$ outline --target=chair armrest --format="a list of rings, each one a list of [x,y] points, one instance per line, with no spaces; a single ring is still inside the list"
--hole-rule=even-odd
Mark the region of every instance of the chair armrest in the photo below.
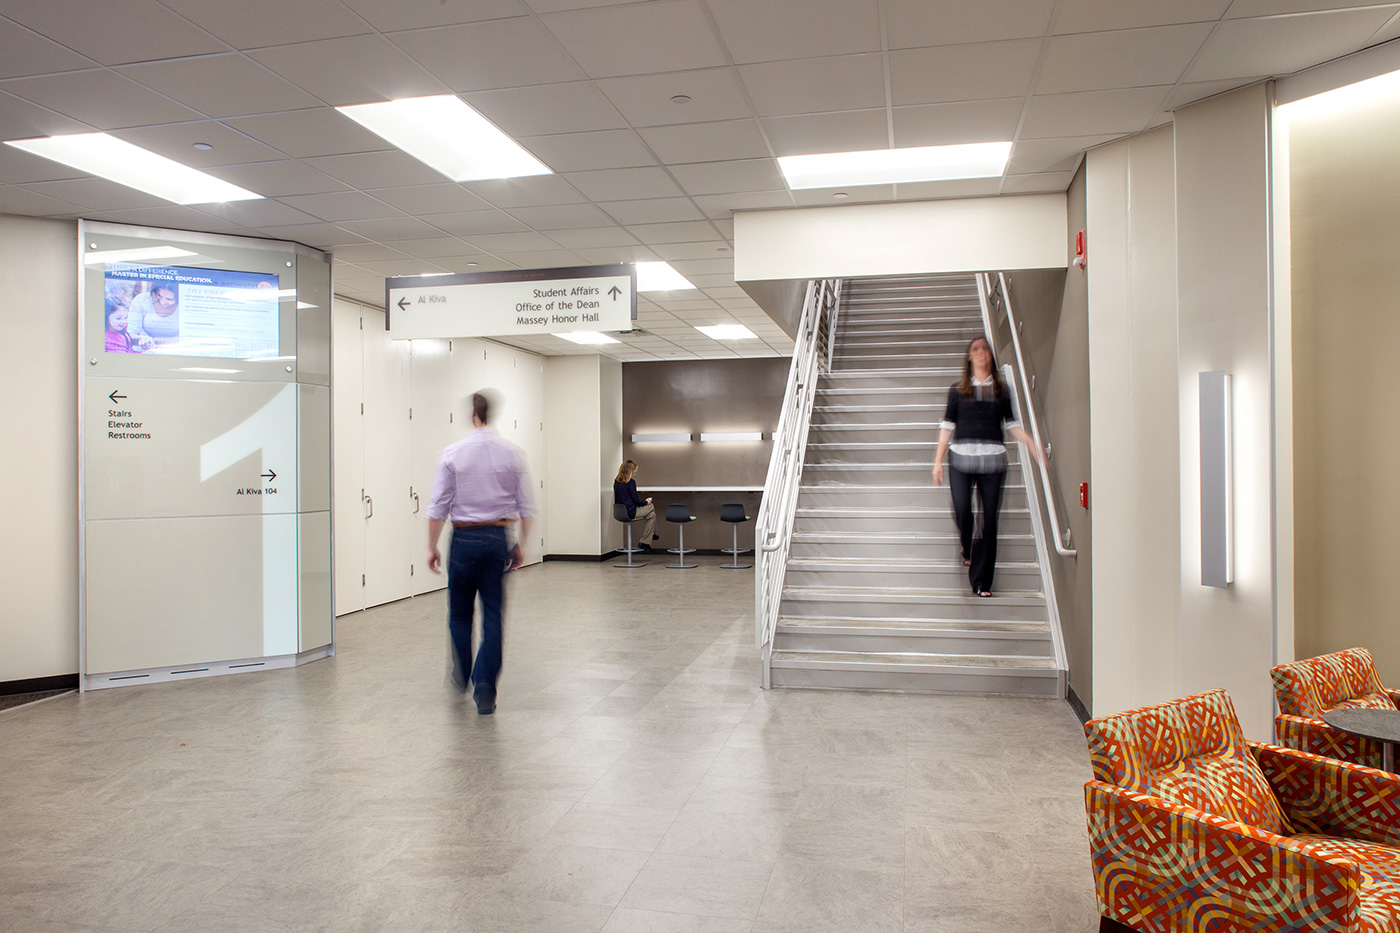
[[[1360,839],[1400,847],[1400,776],[1349,762],[1250,741],[1250,749],[1274,791],[1295,832],[1320,834]]]
[[[1321,720],[1281,714],[1275,718],[1275,734],[1279,745],[1328,758],[1338,759],[1375,768],[1381,767],[1383,752],[1380,744],[1370,739],[1352,734],[1333,727]]]
[[[1160,931],[1241,930],[1288,931],[1292,933],[1341,933],[1357,928],[1361,872],[1354,861],[1322,855],[1315,847],[1159,798],[1136,794],[1094,780],[1085,785],[1087,818],[1096,891],[1102,915],[1136,929]]]
[[[1394,689],[1386,689],[1384,692],[1388,695],[1393,703],[1400,709],[1400,690]]]

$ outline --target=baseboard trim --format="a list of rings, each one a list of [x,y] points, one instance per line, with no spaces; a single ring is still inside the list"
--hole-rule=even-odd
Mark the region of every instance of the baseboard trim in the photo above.
[[[1082,725],[1086,723],[1091,717],[1087,708],[1075,691],[1072,685],[1067,686],[1067,701]]]
[[[77,689],[79,685],[79,677],[77,673],[0,682],[0,696],[6,696],[62,690]]]

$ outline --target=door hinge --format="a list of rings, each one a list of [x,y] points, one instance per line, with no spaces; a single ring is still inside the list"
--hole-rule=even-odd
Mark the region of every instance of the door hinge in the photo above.
[[[366,585],[366,579],[364,574],[362,574],[362,587]]]
[[[413,564],[411,564],[410,567],[410,576],[412,577],[414,574],[414,569],[415,569]]]
[[[408,420],[412,421],[413,417],[413,411],[411,407],[410,407],[408,411]]]
[[[453,423],[454,417],[454,413],[450,412],[449,413],[449,423]]]
[[[362,416],[363,416],[365,412],[364,405],[363,401],[360,405],[360,412]]]

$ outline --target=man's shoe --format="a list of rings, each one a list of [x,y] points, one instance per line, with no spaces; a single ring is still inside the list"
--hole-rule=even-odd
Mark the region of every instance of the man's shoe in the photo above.
[[[482,693],[477,693],[474,697],[479,715],[489,715],[494,713],[496,705],[494,697],[489,699]]]

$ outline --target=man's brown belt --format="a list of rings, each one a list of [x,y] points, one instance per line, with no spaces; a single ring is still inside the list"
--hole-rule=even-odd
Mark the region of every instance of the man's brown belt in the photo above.
[[[459,528],[496,527],[508,527],[514,523],[511,520],[505,519],[485,522],[453,522],[453,528]]]

